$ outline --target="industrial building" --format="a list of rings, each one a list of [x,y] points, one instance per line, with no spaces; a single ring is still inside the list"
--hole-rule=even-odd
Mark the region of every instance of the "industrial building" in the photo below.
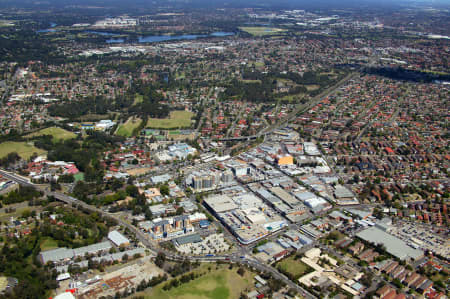
[[[119,247],[122,246],[128,246],[130,245],[130,241],[118,231],[115,230],[108,233],[108,239],[115,245]]]
[[[112,247],[112,244],[108,241],[98,243],[74,249],[63,248],[59,248],[51,250],[44,251],[40,253],[38,257],[40,261],[43,265],[47,264],[49,262],[59,263],[71,260],[72,258],[79,257],[83,257],[87,254],[96,254],[109,251]]]
[[[383,244],[385,247],[387,252],[395,257],[405,261],[413,260],[414,261],[420,259],[424,255],[423,251],[410,247],[407,243],[396,237],[389,234],[375,226],[366,229],[356,234],[357,237],[373,244]]]
[[[155,185],[165,183],[171,180],[172,178],[173,177],[169,174],[164,174],[162,175],[154,176],[150,178],[151,183]]]
[[[140,247],[136,248],[134,248],[129,250],[121,251],[115,253],[109,254],[105,254],[101,256],[96,256],[92,257],[92,261],[101,263],[100,262],[104,261],[108,262],[121,261],[126,254],[129,257],[134,257],[132,256],[138,255],[143,256],[145,253],[145,249]],[[56,267],[57,272],[60,273],[67,273],[68,269],[69,269],[69,265],[65,264],[64,265]],[[87,268],[88,266],[88,260],[84,260],[82,261],[74,263],[70,265],[76,266],[75,265],[80,267],[81,268]]]

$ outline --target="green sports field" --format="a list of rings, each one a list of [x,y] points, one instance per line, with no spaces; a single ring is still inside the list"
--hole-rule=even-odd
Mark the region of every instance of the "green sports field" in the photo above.
[[[143,102],[143,96],[140,94],[136,94],[135,97],[133,105],[135,105]]]
[[[308,273],[312,270],[309,266],[304,263],[299,259],[295,260],[293,256],[292,256],[280,261],[277,265],[278,268],[279,266],[282,270],[291,274],[295,277],[300,277]]]
[[[58,245],[57,241],[49,237],[45,237],[47,238],[44,238],[40,245],[41,251],[51,250],[52,249],[58,248]]]
[[[169,118],[162,119],[154,118],[149,118],[146,127],[151,128],[164,129],[185,128],[189,128],[191,125],[191,120],[194,114],[188,111],[171,111]]]
[[[201,266],[200,270],[194,270],[198,273],[203,273],[202,276],[187,283],[183,284],[176,288],[173,288],[168,291],[162,290],[163,283],[154,288],[142,293],[136,294],[137,295],[142,295],[146,298],[159,299],[229,299],[239,298],[241,292],[250,291],[253,286],[253,280],[254,274],[246,270],[244,275],[242,278],[237,272],[238,267],[234,267],[230,271],[226,265],[220,265],[218,270],[216,270],[216,265],[210,264]],[[212,268],[211,272],[208,272],[207,267],[208,265]]]
[[[39,155],[46,153],[46,151],[35,147],[32,143],[22,142],[16,142],[8,141],[0,144],[0,158],[7,156],[9,153],[16,152],[24,159],[28,159],[29,158],[35,153]]]
[[[286,31],[285,29],[270,27],[239,27],[239,29],[248,33],[254,36],[262,36],[273,35],[282,33]]]
[[[6,20],[0,20],[0,27],[9,27],[14,26],[14,21]]]
[[[120,125],[117,130],[115,134],[121,136],[127,137],[131,137],[135,128],[139,127],[140,123],[141,125],[142,120],[139,118],[130,117],[125,123]]]
[[[32,137],[45,135],[49,135],[53,136],[53,141],[57,141],[64,140],[72,139],[76,137],[76,134],[74,133],[58,127],[49,127],[28,135],[25,137]]]

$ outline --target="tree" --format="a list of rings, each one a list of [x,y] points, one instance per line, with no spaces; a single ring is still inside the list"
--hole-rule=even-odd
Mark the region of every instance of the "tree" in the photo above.
[[[297,297],[295,296],[299,293],[293,288],[289,288],[288,293],[288,295],[292,297]]]
[[[394,279],[392,282],[398,289],[402,289],[404,287],[402,283],[401,283],[399,279],[395,278],[397,279]]]
[[[386,252],[386,248],[384,244],[380,243],[377,243],[375,247],[378,252],[380,253],[384,253]]]
[[[73,183],[74,181],[74,176],[70,174],[64,174],[66,175],[61,175],[58,179],[58,183]]]
[[[0,166],[8,167],[10,165],[15,163],[20,160],[20,156],[16,153],[18,152],[13,152],[11,153],[10,153],[5,157],[1,159],[0,160]]]
[[[30,217],[31,215],[31,211],[29,209],[25,209],[24,211],[23,209],[22,216],[21,214],[22,218],[26,218],[25,219]]]
[[[153,215],[150,209],[147,207],[147,209],[145,211],[145,216],[146,220],[151,220],[153,219]]]
[[[371,285],[373,281],[373,277],[374,277],[372,273],[368,272],[369,273],[365,273],[361,279],[361,283],[367,287],[371,287],[369,286]]]
[[[122,181],[117,179],[113,179],[112,184],[111,182],[111,186],[112,190],[116,191],[122,187],[123,186],[123,182]]]
[[[165,184],[161,186],[160,189],[160,193],[163,195],[168,195],[170,194],[170,190],[168,185]]]
[[[245,273],[245,269],[243,267],[239,267],[239,269],[237,271],[238,274],[243,277]]]
[[[139,195],[139,191],[137,187],[134,185],[128,185],[125,190],[127,194],[128,195],[132,197],[137,197]]]
[[[60,190],[61,190],[61,185],[58,183],[54,181],[51,181],[50,184],[51,191]]]
[[[158,253],[155,259],[155,264],[160,268],[162,268],[165,262],[166,258],[165,254],[162,252],[158,252]]]

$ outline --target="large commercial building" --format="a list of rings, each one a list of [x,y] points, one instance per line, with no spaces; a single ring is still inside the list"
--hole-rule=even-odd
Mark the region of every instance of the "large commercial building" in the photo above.
[[[83,257],[87,254],[96,254],[109,251],[113,247],[109,241],[104,242],[98,243],[74,249],[63,248],[59,248],[51,250],[44,251],[40,253],[38,257],[40,261],[43,265],[47,264],[49,262],[53,262],[57,264],[63,262],[68,261],[76,257]]]
[[[249,244],[258,240],[286,226],[286,221],[260,199],[251,193],[242,193],[231,196],[225,195],[216,195],[205,199],[204,202],[208,209],[212,211],[215,216],[226,226],[230,229],[240,242],[244,244]]]
[[[213,211],[217,214],[228,211],[236,209],[238,207],[230,197],[226,195],[218,195],[204,199],[204,203]]]
[[[373,244],[383,244],[385,247],[387,252],[395,257],[405,261],[413,260],[417,260],[424,255],[423,251],[410,247],[407,243],[400,239],[382,230],[375,226],[374,226],[361,231],[356,236],[363,240],[367,241]]]

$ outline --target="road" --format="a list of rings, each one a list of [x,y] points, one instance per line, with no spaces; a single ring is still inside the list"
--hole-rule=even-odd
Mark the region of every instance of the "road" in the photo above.
[[[298,114],[310,109],[319,103],[324,99],[332,94],[350,80],[354,78],[358,73],[350,73],[336,83],[311,99],[305,104],[299,104],[294,111],[290,112],[282,121],[275,124],[264,129],[257,134],[259,138],[259,136],[270,133],[281,127],[285,126],[290,122],[297,117]]]
[[[127,228],[134,233],[137,239],[150,251],[152,255],[156,256],[157,252],[163,252],[166,256],[167,259],[178,261],[183,260],[187,258],[191,261],[207,262],[226,261],[237,263],[242,263],[261,271],[268,272],[272,274],[274,278],[279,279],[290,287],[295,289],[307,299],[314,299],[316,297],[292,281],[274,268],[246,255],[242,258],[239,254],[243,254],[247,250],[241,250],[235,254],[213,256],[209,257],[200,257],[182,256],[161,248],[157,248],[156,244],[152,243],[143,232],[134,226],[126,222],[116,215],[110,213],[102,210],[78,200],[70,196],[57,192],[49,192],[45,186],[38,185],[31,183],[28,179],[13,173],[2,170],[0,170],[0,174],[4,177],[14,181],[21,185],[33,187],[41,191],[45,194],[54,197],[58,200],[71,205],[74,204],[80,206],[89,211],[98,213],[104,217],[116,220],[117,223]]]
[[[299,115],[298,114],[308,110],[315,106],[321,101],[332,94],[343,85],[355,77],[358,73],[350,73],[342,79],[335,84],[316,96],[311,99],[305,104],[300,104],[281,121],[274,124],[265,128],[259,132],[255,135],[230,138],[224,138],[218,141],[238,141],[255,139],[262,136],[269,134],[278,129],[286,125]]]
[[[58,192],[49,192],[45,187],[31,183],[28,179],[22,177],[0,169],[0,174],[5,177],[9,179],[13,180],[22,185],[26,186],[30,186],[35,188],[43,192],[47,195],[55,197],[56,199],[71,205],[73,204],[78,205],[92,212],[96,212],[104,217],[116,220],[118,224],[119,224],[127,228],[134,233],[140,242],[146,247],[155,255],[156,255],[155,251],[153,250],[153,246],[144,233],[132,225],[126,222],[120,218],[110,213],[106,212],[91,205],[87,204],[72,197]]]
[[[228,130],[226,134],[226,137],[229,137],[234,131],[245,110],[246,107],[242,107],[240,110],[238,115],[235,119],[231,126]]]
[[[2,99],[2,102],[6,103],[7,98],[8,100],[9,95],[10,85],[5,81],[7,80],[4,80],[6,85],[5,90],[4,92],[1,101]]]

